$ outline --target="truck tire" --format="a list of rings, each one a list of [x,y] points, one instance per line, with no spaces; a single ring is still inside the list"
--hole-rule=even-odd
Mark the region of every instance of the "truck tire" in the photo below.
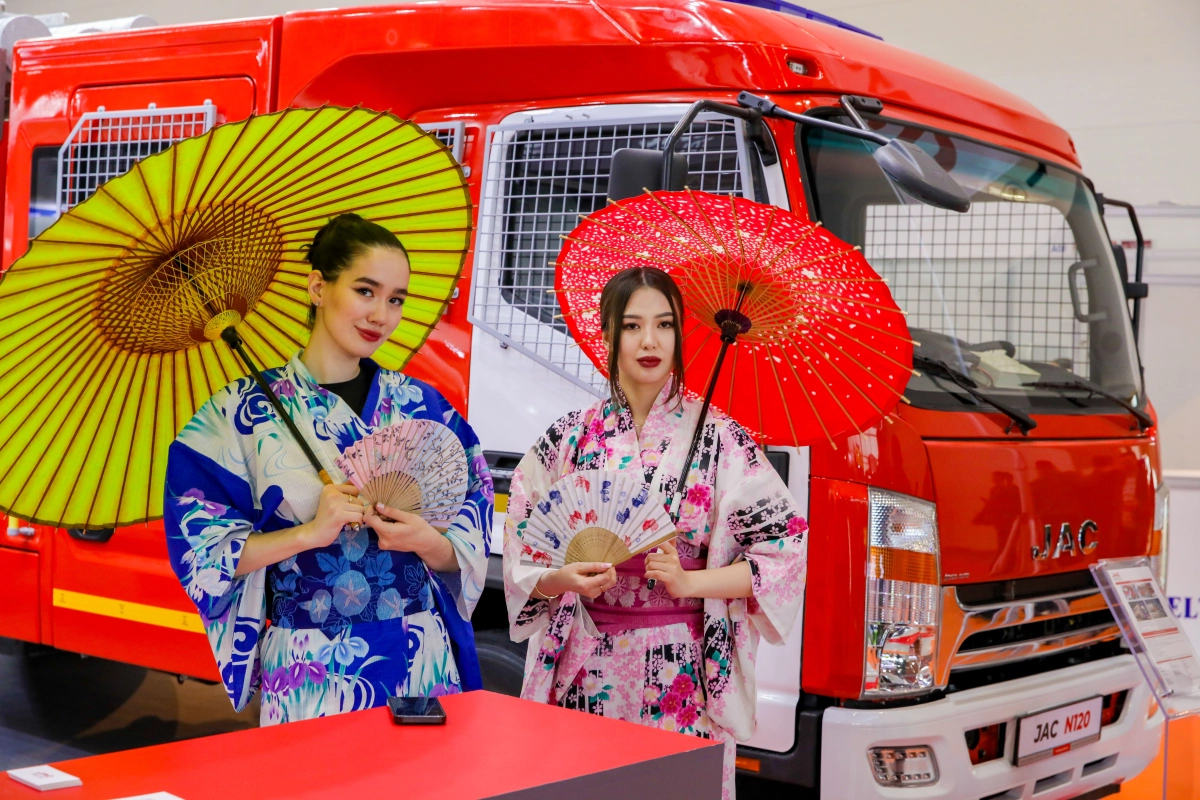
[[[526,648],[527,642],[515,643],[510,640],[506,629],[481,630],[475,633],[476,648],[481,667],[483,684],[485,690],[513,696],[519,696],[524,674]]]

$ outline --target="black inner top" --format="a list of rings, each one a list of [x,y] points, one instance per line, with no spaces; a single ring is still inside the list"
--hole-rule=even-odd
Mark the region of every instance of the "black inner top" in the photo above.
[[[319,385],[327,391],[337,395],[352,408],[357,415],[361,417],[377,370],[377,365],[370,361],[362,361],[357,376],[350,380],[338,383],[323,383]]]

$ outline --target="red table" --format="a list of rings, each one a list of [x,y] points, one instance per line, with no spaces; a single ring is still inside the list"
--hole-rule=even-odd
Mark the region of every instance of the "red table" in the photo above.
[[[501,797],[523,800],[598,800],[676,797],[703,800],[720,798],[723,747],[718,743],[481,691],[441,698],[448,720],[442,726],[398,726],[385,708],[243,731],[61,762],[52,765],[83,779],[83,786],[41,793],[0,774],[0,798],[63,800],[106,800],[166,790],[185,800],[230,800],[234,798],[352,798],[399,797],[425,800]]]

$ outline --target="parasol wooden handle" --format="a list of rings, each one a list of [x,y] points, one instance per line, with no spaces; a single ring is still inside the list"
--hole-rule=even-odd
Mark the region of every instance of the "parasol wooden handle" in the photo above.
[[[738,335],[748,332],[751,326],[751,320],[740,311],[750,288],[750,284],[745,284],[741,288],[735,308],[718,311],[713,320],[721,327],[721,347],[708,383],[699,416],[695,426],[689,447],[671,504],[673,513],[678,507],[681,494],[686,492],[686,480],[703,434],[704,425],[718,378],[729,347],[736,342]],[[678,519],[677,515],[673,520],[677,525]]]
[[[241,339],[234,327],[230,326],[221,331],[221,337],[235,352],[260,388],[266,395],[279,416],[316,471],[323,485],[332,485],[334,482],[289,415],[279,399],[246,352]],[[351,526],[354,530],[358,530],[360,526],[356,524]]]
[[[221,337],[236,353],[260,388],[266,395],[277,413],[324,483],[329,484],[333,482],[321,463],[270,386],[255,365],[244,348],[242,340],[232,325],[221,331]]]

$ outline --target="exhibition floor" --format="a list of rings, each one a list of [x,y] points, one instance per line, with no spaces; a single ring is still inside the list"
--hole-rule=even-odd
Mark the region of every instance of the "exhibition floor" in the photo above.
[[[0,639],[0,770],[82,757],[255,727],[258,714],[257,703],[239,714],[234,713],[220,687],[193,681],[180,682],[172,675],[100,659],[87,659],[57,650],[27,649],[13,641]],[[1200,724],[1198,717],[1173,723],[1171,798],[1200,797]],[[1142,775],[1124,785],[1119,796],[1125,800],[1156,800],[1160,795],[1161,756]],[[788,791],[739,781],[739,796],[756,800],[790,796]]]

